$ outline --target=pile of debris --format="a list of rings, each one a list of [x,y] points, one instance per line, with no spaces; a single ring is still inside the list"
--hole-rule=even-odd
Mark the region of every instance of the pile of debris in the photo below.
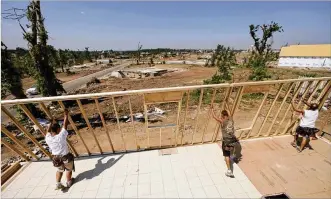
[[[168,70],[166,69],[156,68],[153,67],[149,68],[135,68],[123,70],[115,71],[110,74],[110,76],[116,77],[119,78],[127,78],[125,77],[132,78],[138,78],[138,79],[147,77],[151,77],[160,76],[168,72]]]
[[[161,121],[160,118],[165,118],[164,114],[167,112],[157,107],[155,107],[147,111],[148,121],[152,123],[156,122]],[[87,125],[81,113],[76,114],[71,116],[78,130],[82,128],[87,127]],[[42,152],[40,148],[34,145],[32,141],[28,141],[27,144],[28,148],[39,158],[46,158],[46,155]],[[95,114],[89,118],[89,122],[93,128],[102,126],[102,122],[99,114]],[[25,160],[19,156],[14,156],[2,161],[3,164],[11,164],[15,162],[24,162]],[[20,137],[25,135],[22,133],[17,129],[15,125],[9,123],[5,126],[12,132],[15,132],[15,137]],[[137,122],[145,122],[145,117],[143,113],[134,113],[133,116],[133,120]],[[42,147],[47,151],[50,152],[50,148],[46,143],[43,136],[39,136],[37,139]],[[26,129],[31,129],[30,133],[35,134],[42,134],[36,125],[26,125]],[[114,123],[118,122],[116,116],[112,114],[104,114],[105,121],[106,120]],[[41,118],[37,118],[37,122],[38,121],[42,127],[46,129],[50,122],[48,120]],[[131,122],[131,115],[125,115],[120,117],[119,118],[119,122],[124,122],[126,123]],[[23,153],[30,159],[32,159],[31,155],[26,152]],[[69,132],[69,136],[75,133],[71,129]],[[64,120],[59,120],[58,122],[61,126]],[[2,136],[5,138],[7,136]]]
[[[101,83],[101,81],[97,78],[93,77],[95,78],[93,78],[88,82],[86,83],[86,87],[90,87],[89,86]]]

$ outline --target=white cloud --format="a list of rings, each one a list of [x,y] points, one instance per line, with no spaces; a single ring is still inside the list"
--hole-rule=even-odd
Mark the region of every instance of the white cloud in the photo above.
[[[86,13],[83,11],[79,12],[84,15]]]

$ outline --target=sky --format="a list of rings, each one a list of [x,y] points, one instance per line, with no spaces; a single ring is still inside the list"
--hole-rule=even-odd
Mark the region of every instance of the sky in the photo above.
[[[224,2],[220,1],[202,2],[175,2],[171,1],[157,2],[125,2],[103,1],[41,1],[42,14],[45,18],[45,24],[50,38],[48,43],[58,48],[81,49],[88,46],[92,50],[128,50],[137,49],[138,41],[146,48],[191,48],[208,49],[215,48],[218,43],[238,49],[247,49],[253,44],[249,34],[249,25],[268,23],[275,21],[283,27],[284,32],[275,34],[273,48],[277,49],[286,44],[310,44],[331,43],[331,2]],[[16,21],[2,19],[1,24],[2,41],[10,48],[27,47],[27,43],[23,38],[21,29]],[[28,1],[1,1],[1,12],[13,7],[26,8]]]

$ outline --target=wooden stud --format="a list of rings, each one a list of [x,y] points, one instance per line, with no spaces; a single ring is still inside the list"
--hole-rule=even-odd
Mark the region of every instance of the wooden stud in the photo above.
[[[159,142],[159,146],[161,149],[162,145],[162,128],[158,128],[160,129],[159,132],[159,138],[160,136],[159,140],[160,138]]]
[[[324,96],[326,92],[331,92],[329,90],[331,87],[331,81],[328,81],[324,87],[320,94],[316,100],[318,103],[320,101],[323,96]],[[321,103],[319,103],[320,105],[321,107]]]
[[[272,109],[274,106],[279,96],[284,85],[283,83],[281,84],[280,85],[280,86],[278,90],[274,100],[273,100],[272,104],[267,113],[267,114],[264,119],[261,126],[260,127],[258,133],[255,137],[259,137],[267,120],[268,119]]]
[[[236,130],[236,132],[240,132],[240,135],[236,138],[241,139],[241,137],[243,133],[243,132],[248,131],[252,130],[251,129],[249,126],[248,128],[240,129]]]
[[[195,121],[195,126],[194,131],[192,135],[192,140],[191,144],[193,145],[194,141],[194,136],[196,132],[198,124],[198,119],[200,111],[200,109],[202,102],[204,91],[204,90],[202,87],[200,94],[199,100],[198,109]]]
[[[115,152],[114,149],[113,144],[111,140],[110,133],[106,124],[102,111],[101,111],[98,99],[95,99],[95,103],[99,114],[104,128],[106,132],[106,135],[108,140],[113,153]]]
[[[244,89],[243,85],[242,87],[240,87],[236,97],[232,108],[231,113],[230,113],[233,118],[233,116],[236,110],[239,105],[243,94]]]
[[[177,119],[176,123],[175,138],[175,147],[177,147],[177,140],[179,131],[180,115],[182,104],[182,99],[178,102],[178,106]]]
[[[34,153],[19,140],[14,136],[12,134],[2,123],[1,125],[1,131],[14,142],[18,145],[34,158],[37,160],[39,159]]]
[[[207,128],[207,127],[209,124],[210,118],[210,114],[208,114],[207,118],[208,116],[208,118],[204,127],[202,138],[202,143],[204,143],[204,138],[205,132]],[[213,105],[217,89],[213,89],[213,92],[211,101],[211,105]],[[209,108],[209,113],[211,109],[212,108]]]
[[[299,108],[303,102],[305,98],[305,97],[308,93],[310,89],[311,85],[312,87],[313,82],[313,81],[309,83],[306,89],[301,97],[297,106],[297,108]]]
[[[68,120],[71,125],[72,128],[77,135],[80,139],[82,142],[89,156],[91,155],[91,153],[88,148],[83,138],[77,128],[75,124],[70,115],[69,113],[68,115]],[[66,109],[62,101],[58,101],[59,104],[63,110],[64,111]]]
[[[128,99],[129,103],[130,115],[131,121],[131,125],[132,125],[135,137],[135,142],[137,150],[139,150],[137,138],[137,135],[134,123],[134,121],[132,108],[131,99],[129,95]]]
[[[27,108],[24,104],[18,104],[18,105],[24,112],[29,118],[37,127],[43,135],[44,137],[46,136],[46,132],[44,128],[43,128],[32,114]]]
[[[120,126],[119,118],[118,113],[117,111],[115,102],[114,97],[112,97],[113,109],[114,109],[117,122],[118,130],[120,131],[121,135],[122,141],[124,145],[125,152],[127,151],[126,148],[126,142],[125,142],[123,133]]]
[[[248,131],[247,135],[245,139],[248,139],[249,138],[252,131],[252,129],[254,126],[260,113],[260,111],[261,111],[264,104],[268,97],[269,93],[270,92],[266,92],[265,94],[264,92],[264,97],[259,107],[257,112],[254,117],[250,127]]]
[[[101,154],[103,153],[103,152],[97,139],[93,128],[92,127],[87,116],[82,104],[81,103],[79,99],[75,100],[77,101],[79,107],[82,114],[87,125],[89,129],[92,133],[92,135],[94,139]]]
[[[183,139],[185,130],[186,122],[187,113],[189,104],[190,94],[190,90],[188,90],[187,93],[187,97],[185,110],[184,119],[183,128],[181,136],[181,145],[183,145]]]
[[[325,102],[328,98],[329,96],[330,91],[331,93],[331,84],[328,89],[327,90],[327,91],[324,95],[320,100],[319,107],[318,107],[319,109],[320,111],[323,106]]]
[[[50,120],[53,120],[53,117],[48,109],[43,102],[40,102],[39,104],[41,108],[46,114]]]
[[[281,103],[281,104],[276,113],[272,121],[271,125],[270,125],[268,130],[265,136],[269,136],[271,130],[275,122],[276,121],[279,114],[282,109],[283,106],[286,101],[286,100],[288,97],[288,96],[290,93],[294,84],[293,82],[291,83],[290,83],[289,87],[284,97],[282,102]]]
[[[290,103],[287,109],[286,110],[282,120],[281,121],[276,130],[274,135],[278,135],[278,131],[282,125],[285,120],[289,110],[291,109],[291,103]],[[297,89],[294,94],[292,99],[291,102],[295,99],[299,93],[300,90],[303,83],[304,82],[300,82],[300,83]]]
[[[322,82],[323,81],[318,81],[318,82],[313,90],[313,91],[310,95],[307,101],[309,103],[310,103],[317,91],[319,87]],[[309,107],[306,105],[305,104],[303,109],[307,109]]]
[[[150,136],[148,126],[148,118],[147,111],[148,113],[147,108],[147,106],[145,102],[145,95],[144,98],[144,105],[145,121],[145,133],[147,136],[147,147],[145,148],[150,148]]]
[[[42,146],[28,131],[25,127],[23,127],[15,117],[11,115],[9,111],[3,106],[1,106],[2,111],[8,116],[21,131],[32,141],[35,145],[39,147],[42,152],[50,158],[52,158],[51,154],[45,149]]]
[[[3,138],[1,138],[1,143],[3,144],[8,148],[20,156],[28,162],[30,161],[28,157],[27,157],[18,149],[8,142]]]

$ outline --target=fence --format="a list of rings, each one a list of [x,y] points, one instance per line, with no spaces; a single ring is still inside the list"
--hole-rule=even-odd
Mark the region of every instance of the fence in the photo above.
[[[330,92],[331,82],[331,76],[322,78],[292,79],[286,80],[209,85],[190,86],[98,93],[25,99],[9,100],[1,101],[2,112],[10,119],[13,124],[10,129],[5,124],[1,124],[2,138],[2,144],[26,160],[36,160],[51,157],[46,145],[41,141],[46,134],[46,128],[41,119],[32,115],[26,104],[33,104],[41,110],[49,120],[56,119],[61,120],[65,108],[69,109],[69,131],[70,135],[67,141],[69,148],[76,157],[81,156],[109,153],[115,153],[198,144],[214,142],[222,139],[219,132],[220,124],[215,121],[210,114],[211,103],[218,117],[223,109],[228,110],[235,122],[236,128],[236,136],[240,139],[247,139],[259,137],[274,136],[288,134],[294,129],[298,118],[291,109],[292,100],[298,108],[305,108],[303,100],[319,102],[319,109],[323,106]],[[7,107],[17,105],[30,120],[27,122],[20,122]],[[24,137],[17,137],[18,129]],[[30,126],[34,126],[40,132],[35,132]],[[321,89],[320,85],[325,85]]]

